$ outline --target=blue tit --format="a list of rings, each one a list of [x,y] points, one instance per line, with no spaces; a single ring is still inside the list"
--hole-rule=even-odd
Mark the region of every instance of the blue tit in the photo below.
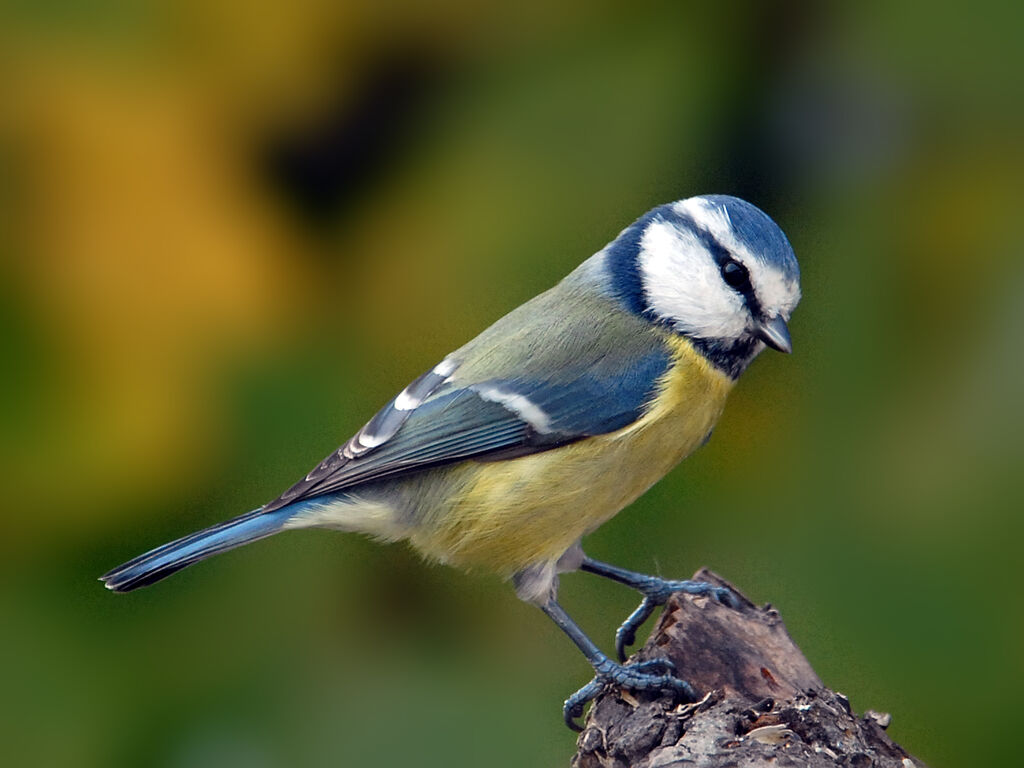
[[[122,593],[150,584],[205,558],[286,530],[316,527],[368,534],[383,541],[406,540],[426,558],[461,568],[492,571],[512,581],[519,597],[540,607],[577,645],[595,669],[596,678],[566,701],[563,714],[570,725],[605,683],[693,697],[691,686],[673,676],[667,661],[627,666],[610,659],[581,631],[556,601],[559,573],[581,570],[613,579],[642,592],[644,602],[619,630],[616,644],[620,662],[642,621],[676,589],[730,600],[728,592],[700,582],[662,580],[586,558],[579,541],[634,500],[708,439],[735,381],[765,346],[787,353],[792,349],[787,323],[800,298],[798,262],[784,233],[763,211],[735,197],[708,194],[660,206],[645,214],[551,289],[518,307],[414,380],[344,444],[278,498],[256,510],[156,548],[102,576],[107,588]]]

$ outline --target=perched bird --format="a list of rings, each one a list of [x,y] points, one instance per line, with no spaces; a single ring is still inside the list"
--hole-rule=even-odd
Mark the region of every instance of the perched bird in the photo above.
[[[570,727],[605,683],[693,696],[691,686],[675,677],[667,659],[626,666],[605,656],[571,619],[556,600],[559,573],[580,570],[612,579],[642,592],[643,602],[618,630],[616,645],[620,661],[643,621],[676,589],[730,601],[729,591],[693,581],[669,581],[628,571],[585,557],[579,540],[632,502],[708,438],[735,381],[765,345],[786,353],[792,351],[787,323],[800,298],[798,262],[782,230],[761,210],[735,197],[708,194],[661,206],[645,214],[551,289],[520,306],[412,382],[341,447],[278,498],[256,510],[169,543],[140,556],[100,577],[109,589],[122,593],[153,583],[197,561],[284,530],[318,527],[365,533],[386,541],[407,540],[425,557],[465,569],[487,569],[511,580],[520,598],[540,607],[575,643],[595,669],[596,677],[566,701],[563,714]]]

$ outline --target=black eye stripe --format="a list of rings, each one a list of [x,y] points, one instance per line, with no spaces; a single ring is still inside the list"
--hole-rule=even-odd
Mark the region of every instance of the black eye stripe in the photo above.
[[[729,257],[721,263],[720,270],[724,283],[741,295],[748,309],[755,317],[761,314],[761,307],[752,285],[747,267],[733,258]]]
[[[743,298],[749,310],[753,315],[758,316],[761,311],[761,307],[753,288],[746,266],[739,262],[731,255],[729,250],[710,232],[697,224],[691,216],[674,212],[672,218],[678,223],[688,228],[701,242],[707,249],[718,266],[724,282],[739,293]],[[725,275],[727,271],[736,273],[737,278],[730,278]],[[730,279],[737,279],[736,284],[731,283]]]

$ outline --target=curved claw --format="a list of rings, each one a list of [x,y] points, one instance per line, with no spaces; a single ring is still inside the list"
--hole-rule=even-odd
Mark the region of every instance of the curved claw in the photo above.
[[[566,724],[570,729],[576,732],[580,732],[584,729],[576,723],[576,719],[583,716],[585,705],[599,694],[604,687],[604,683],[598,675],[593,680],[574,693],[563,704],[563,717]]]
[[[743,604],[735,593],[727,587],[715,587],[713,591],[713,595],[718,602],[727,607],[738,610],[742,608]]]
[[[689,683],[673,676],[675,665],[667,659],[654,659],[631,666],[624,666],[608,660],[600,665],[596,676],[586,685],[570,696],[565,702],[563,708],[563,718],[570,729],[577,732],[582,731],[582,727],[575,721],[582,716],[586,703],[597,697],[608,683],[635,690],[670,692],[682,701],[693,701],[697,698],[694,690]]]
[[[636,637],[636,632],[646,621],[654,611],[658,604],[648,597],[644,597],[637,609],[627,618],[617,630],[615,638],[615,645],[618,661],[623,662],[627,659],[626,648],[634,644]]]
[[[732,590],[706,582],[666,580],[654,577],[646,577],[646,582],[639,589],[645,595],[639,606],[622,624],[616,632],[615,641],[616,654],[621,663],[627,659],[626,649],[635,643],[637,632],[658,606],[663,605],[673,592],[682,592],[697,596],[711,596],[721,604],[734,609],[742,608],[742,603]]]

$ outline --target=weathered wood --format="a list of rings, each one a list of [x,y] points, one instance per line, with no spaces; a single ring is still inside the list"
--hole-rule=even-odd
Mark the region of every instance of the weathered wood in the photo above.
[[[744,605],[738,609],[727,607],[710,598],[673,594],[648,642],[633,659],[670,658],[679,676],[690,681],[703,697],[698,703],[678,705],[666,696],[642,695],[609,687],[594,703],[578,742],[573,768],[661,768],[695,766],[702,768],[768,766],[879,768],[924,768],[922,764],[889,739],[885,731],[891,718],[871,711],[857,718],[845,697],[826,688],[788,634],[779,613],[769,605],[758,607],[710,570],[700,570],[693,578],[730,587]]]

